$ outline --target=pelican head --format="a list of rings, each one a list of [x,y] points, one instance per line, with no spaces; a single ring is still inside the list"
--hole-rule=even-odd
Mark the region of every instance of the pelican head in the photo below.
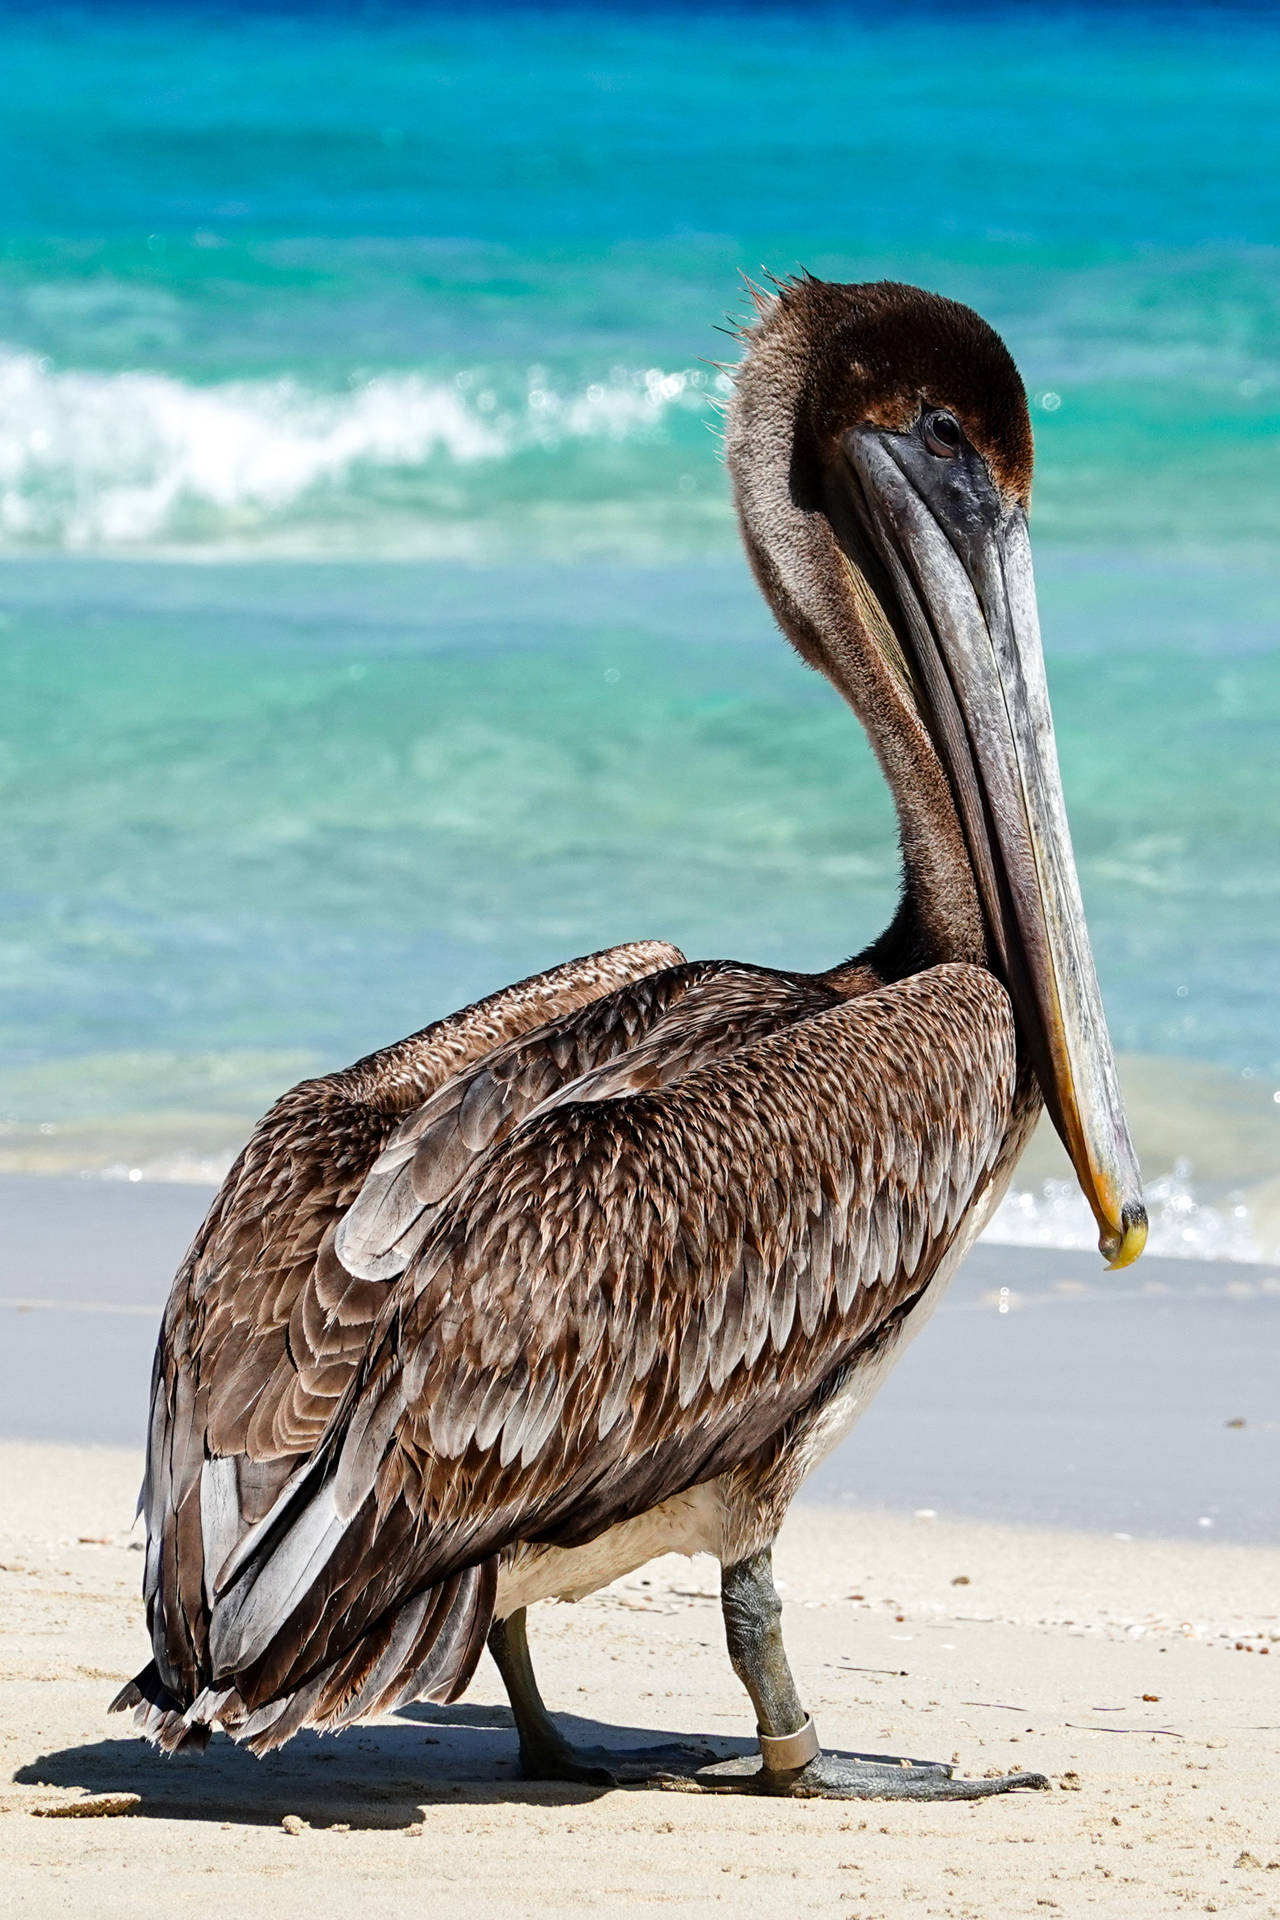
[[[851,287],[801,278],[762,303],[730,409],[726,444],[744,538],[757,577],[789,639],[847,698],[867,727],[897,798],[911,904],[928,958],[981,960],[1003,978],[1046,1102],[1098,1224],[1100,1250],[1113,1268],[1136,1260],[1146,1239],[1146,1217],[1083,913],[1066,817],[1044,672],[1027,524],[1034,448],[1024,389],[1013,360],[995,332],[970,308],[893,282]]]

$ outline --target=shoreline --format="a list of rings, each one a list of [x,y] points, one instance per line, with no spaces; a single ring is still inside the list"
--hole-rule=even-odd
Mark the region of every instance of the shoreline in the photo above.
[[[304,1051],[233,1052],[185,1057],[168,1053],[145,1066],[137,1053],[95,1055],[41,1063],[7,1079],[8,1096],[18,1108],[62,1116],[40,1120],[9,1118],[0,1125],[0,1191],[14,1179],[37,1177],[109,1184],[218,1187],[265,1108],[281,1089],[332,1065]],[[1144,1170],[1150,1228],[1146,1256],[1263,1266],[1280,1263],[1280,1095],[1272,1092],[1269,1076],[1237,1073],[1221,1065],[1169,1056],[1122,1054],[1119,1062],[1128,1115]],[[986,1243],[1093,1252],[1097,1229],[1051,1123],[1043,1115],[1019,1163],[1013,1185],[987,1230]],[[150,1110],[133,1107],[147,1080],[179,1089],[178,1105]],[[66,1111],[69,1077],[82,1100],[86,1082],[93,1090],[91,1109],[74,1118]]]
[[[793,1510],[776,1551],[788,1646],[808,1704],[829,1748],[936,1755],[970,1775],[1025,1766],[1049,1774],[1052,1791],[941,1806],[772,1800],[521,1782],[508,1711],[487,1655],[465,1700],[450,1709],[416,1705],[330,1740],[304,1735],[262,1763],[218,1737],[204,1757],[165,1759],[105,1712],[111,1693],[146,1657],[132,1511],[138,1452],[0,1443],[0,1607],[5,1622],[0,1680],[0,1851],[13,1910],[36,1920],[68,1909],[131,1916],[159,1874],[175,1903],[205,1900],[212,1870],[227,1912],[292,1920],[331,1896],[335,1874],[375,1919],[420,1911],[424,1877],[453,1920],[509,1913],[517,1875],[522,1914],[702,1915],[713,1907],[762,1918],[796,1902],[869,1920],[906,1910],[930,1920],[1084,1912],[1150,1916],[1186,1910],[1275,1915],[1280,1908],[1275,1800],[1280,1777],[1280,1549],[1203,1543],[1123,1543],[1090,1535],[811,1508]],[[668,1559],[577,1605],[536,1608],[531,1637],[548,1701],[571,1737],[633,1744],[653,1731],[696,1736],[732,1753],[751,1746],[750,1712],[724,1652],[713,1562]]]

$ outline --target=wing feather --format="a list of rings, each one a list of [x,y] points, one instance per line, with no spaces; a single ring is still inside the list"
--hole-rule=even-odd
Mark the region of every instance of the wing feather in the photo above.
[[[546,1107],[621,1096],[682,1078],[698,1063],[736,1049],[746,1041],[837,1001],[832,989],[788,975],[706,961],[666,970],[637,980],[628,990],[603,997],[556,1023],[514,1040],[448,1082],[402,1122],[377,1159],[337,1229],[337,1255],[353,1275],[386,1282],[406,1270],[428,1236],[443,1203],[493,1147]]]

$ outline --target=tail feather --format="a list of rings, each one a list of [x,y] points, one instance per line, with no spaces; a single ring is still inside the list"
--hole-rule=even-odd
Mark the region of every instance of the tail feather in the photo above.
[[[135,1723],[145,1738],[163,1751],[202,1750],[207,1746],[212,1729],[208,1723],[189,1721],[180,1700],[172,1694],[161,1679],[156,1664],[153,1660],[110,1702],[109,1712],[132,1711]]]
[[[497,1559],[493,1557],[450,1577],[398,1606],[299,1686],[249,1709],[231,1680],[212,1684],[186,1705],[165,1686],[153,1661],[114,1698],[111,1711],[132,1710],[141,1734],[164,1751],[206,1747],[215,1723],[258,1756],[277,1748],[304,1727],[331,1732],[421,1698],[448,1703],[460,1697],[471,1680],[492,1621],[497,1581]]]

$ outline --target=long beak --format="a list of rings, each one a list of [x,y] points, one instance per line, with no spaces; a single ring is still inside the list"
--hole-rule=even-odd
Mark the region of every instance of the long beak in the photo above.
[[[864,427],[846,436],[845,451],[857,478],[860,513],[891,580],[910,638],[909,667],[920,708],[944,762],[959,809],[995,950],[1050,1111],[1099,1227],[1099,1247],[1112,1269],[1130,1265],[1144,1249],[1147,1227],[1138,1166],[1126,1120],[1085,921],[1067,821],[1045,678],[1026,516],[999,499],[985,474],[976,482],[889,432]]]

